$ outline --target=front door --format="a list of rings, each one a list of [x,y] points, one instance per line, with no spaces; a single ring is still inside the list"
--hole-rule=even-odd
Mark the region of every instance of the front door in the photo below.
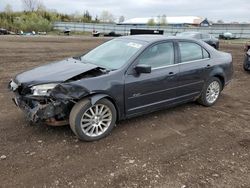
[[[136,61],[139,64],[143,64],[150,65],[152,69],[151,73],[139,74],[135,72],[126,75],[125,82],[125,105],[127,116],[129,116],[151,111],[152,111],[167,105],[172,104],[176,96],[177,78],[179,71],[178,65],[175,62],[174,44],[171,42],[165,42],[163,43],[155,44],[144,51],[139,57]]]

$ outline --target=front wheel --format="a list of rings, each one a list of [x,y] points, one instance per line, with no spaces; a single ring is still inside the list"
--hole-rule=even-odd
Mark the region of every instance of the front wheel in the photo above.
[[[117,116],[115,107],[114,107],[113,103],[106,99],[102,99],[97,102],[96,104],[92,105],[91,104],[89,100],[85,99],[83,100],[78,102],[72,109],[70,115],[70,126],[72,130],[75,134],[80,140],[89,141],[94,141],[103,138],[109,134],[115,125],[116,120]]]
[[[206,83],[204,88],[202,92],[200,98],[199,96],[198,102],[203,105],[209,107],[215,104],[219,97],[222,89],[222,84],[220,80],[218,78],[214,77],[213,77]]]

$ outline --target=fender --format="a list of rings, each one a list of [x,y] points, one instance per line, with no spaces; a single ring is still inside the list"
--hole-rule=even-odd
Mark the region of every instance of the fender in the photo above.
[[[91,103],[91,105],[95,105],[97,101],[98,101],[104,98],[108,98],[113,104],[114,105],[117,112],[117,120],[120,120],[122,117],[121,113],[118,107],[116,102],[113,98],[106,94],[95,94],[88,96],[88,97]]]
[[[212,71],[210,72],[209,77],[209,78],[214,77],[219,77],[223,83],[222,82],[224,88],[226,82],[226,78],[225,73],[222,67],[217,67]]]
[[[107,97],[111,98],[107,95],[105,94],[95,94],[91,96],[89,96],[91,104],[94,105],[96,104],[96,102],[103,98]]]
[[[219,67],[216,68],[212,71],[211,71],[209,76],[211,77],[216,76],[220,76],[224,78],[225,80],[225,74],[223,68]]]

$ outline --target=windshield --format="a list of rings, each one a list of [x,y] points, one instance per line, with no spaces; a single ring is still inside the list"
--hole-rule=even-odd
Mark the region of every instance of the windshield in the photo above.
[[[81,57],[81,60],[90,63],[94,64],[101,67],[107,68],[112,70],[117,69],[121,67],[126,64],[126,63],[135,53],[139,51],[139,50],[143,45],[142,43],[126,40],[114,39],[99,46],[91,51],[85,55]]]

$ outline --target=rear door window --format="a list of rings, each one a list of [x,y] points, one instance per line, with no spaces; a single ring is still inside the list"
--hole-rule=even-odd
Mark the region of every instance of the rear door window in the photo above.
[[[203,58],[205,59],[210,58],[210,56],[208,52],[203,48]]]
[[[179,46],[181,58],[181,61],[182,63],[185,62],[193,61],[203,59],[203,50],[200,45],[196,44],[197,43],[187,42],[179,42]]]

